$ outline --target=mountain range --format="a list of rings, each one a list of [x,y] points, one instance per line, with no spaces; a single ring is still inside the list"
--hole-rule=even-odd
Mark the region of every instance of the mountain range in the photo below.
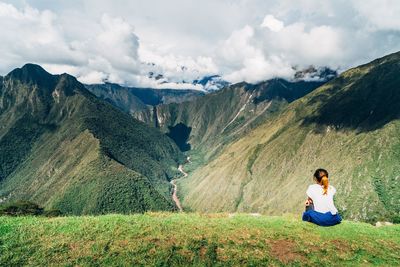
[[[174,210],[175,207],[170,197],[170,187],[169,182],[177,173],[177,165],[185,159],[173,141],[155,129],[147,126],[106,102],[101,100],[91,93],[73,77],[67,74],[51,75],[38,65],[28,64],[15,70],[0,79],[0,200],[5,201],[24,199],[34,201],[48,208],[56,208],[67,214],[89,214],[113,212],[141,212],[147,210]]]
[[[325,82],[313,81],[308,82],[302,81],[292,82],[277,78],[254,85],[246,83],[239,83],[190,101],[179,103],[162,104],[135,112],[132,116],[163,131],[174,140],[183,152],[192,149],[191,154],[202,158],[201,162],[207,162],[209,158],[216,154],[223,146],[242,136],[249,130],[286,107],[287,104],[305,95],[323,84]]]
[[[229,86],[233,84],[226,80],[220,75],[216,74],[212,75],[208,75],[191,80],[192,79],[178,81],[173,79],[169,79],[166,75],[152,71],[148,72],[148,78],[151,79],[159,85],[164,84],[178,84],[184,87],[186,85],[188,86],[193,85],[198,86],[203,92],[208,93],[216,91]],[[311,65],[307,67],[292,66],[294,73],[293,77],[289,77],[288,80],[302,81],[321,81],[319,82],[327,81],[337,76],[337,71],[330,68],[326,66],[315,66]],[[187,72],[187,67],[181,65],[182,76],[186,70]],[[156,66],[153,62],[146,65],[149,66],[154,67]]]
[[[274,115],[266,117],[263,121],[240,138],[230,143],[208,162],[197,168],[187,177],[178,182],[185,207],[199,211],[259,212],[268,214],[301,213],[306,189],[309,184],[313,183],[312,176],[314,170],[321,167],[329,170],[331,183],[339,189],[336,198],[337,205],[345,218],[369,221],[384,219],[399,220],[400,208],[400,138],[400,74],[400,53],[395,53],[349,70],[302,97],[288,104]]]
[[[203,96],[205,93],[197,90],[173,89],[160,89],[144,88],[126,87],[111,83],[106,83],[104,84],[99,84],[85,85],[86,89],[93,93],[98,97],[106,101],[125,112],[132,114],[137,111],[144,110],[148,106],[155,106],[160,104],[177,103],[191,100],[199,96]]]
[[[185,209],[206,212],[249,212],[276,215],[286,213],[302,213],[306,187],[312,183],[312,172],[320,166],[329,170],[331,183],[337,188],[336,204],[345,218],[368,221],[399,219],[400,209],[399,171],[400,153],[400,90],[400,51],[339,74],[332,70],[312,67],[297,72],[293,80],[277,78],[254,84],[245,83],[225,84],[223,88],[210,93],[188,90],[170,90],[131,88],[113,84],[83,85],[70,75],[51,75],[37,65],[29,64],[0,78],[0,201],[23,199],[32,200],[48,208],[56,208],[67,214],[90,214],[114,212],[140,212],[148,210],[176,210],[171,198],[172,188],[169,182],[177,177],[179,165],[190,159],[184,167],[189,175],[175,181],[179,188],[178,195]],[[220,77],[213,76],[201,82],[220,81]]]

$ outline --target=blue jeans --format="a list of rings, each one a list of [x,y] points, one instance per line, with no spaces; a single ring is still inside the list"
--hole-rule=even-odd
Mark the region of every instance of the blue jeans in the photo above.
[[[302,220],[305,221],[309,222],[322,226],[333,226],[339,224],[342,220],[341,216],[338,213],[334,215],[330,212],[325,213],[321,213],[311,209],[310,209],[306,211],[305,211],[302,216]]]

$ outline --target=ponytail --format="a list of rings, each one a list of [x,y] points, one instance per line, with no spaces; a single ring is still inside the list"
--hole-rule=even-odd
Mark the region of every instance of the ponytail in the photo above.
[[[321,180],[321,184],[323,188],[323,195],[327,195],[329,183],[328,178],[327,176],[323,176]]]
[[[329,183],[328,176],[329,176],[328,172],[324,169],[317,169],[314,174],[314,176],[317,181],[323,188],[323,195],[327,195],[328,191]]]

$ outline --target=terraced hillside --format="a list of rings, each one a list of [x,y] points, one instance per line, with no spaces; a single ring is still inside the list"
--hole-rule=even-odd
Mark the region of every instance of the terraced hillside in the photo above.
[[[48,208],[56,208],[65,213],[82,214],[113,212],[141,212],[147,210],[171,210],[176,209],[170,197],[171,186],[168,181],[177,173],[176,169],[183,156],[174,142],[156,129],[149,127],[107,103],[98,99],[73,77],[66,74],[58,75],[51,75],[37,65],[28,64],[20,69],[16,69],[0,80],[0,200],[4,202],[22,199],[30,200]]]
[[[359,67],[351,69],[309,94],[288,105],[284,111],[264,122],[244,136],[223,149],[218,156],[206,165],[193,171],[187,178],[178,181],[178,186],[182,188],[183,205],[188,208],[200,211],[229,211],[258,212],[269,214],[296,213],[301,212],[306,188],[312,181],[312,172],[320,166],[330,171],[332,184],[338,188],[337,205],[345,217],[354,219],[367,220],[385,219],[399,221],[400,209],[400,119],[400,53],[395,53]]]

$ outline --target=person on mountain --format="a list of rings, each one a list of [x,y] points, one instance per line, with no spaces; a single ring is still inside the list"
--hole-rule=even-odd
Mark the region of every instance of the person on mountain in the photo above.
[[[314,174],[314,180],[316,183],[309,186],[306,192],[308,197],[305,203],[306,209],[302,216],[302,220],[316,224],[322,226],[332,226],[340,223],[342,219],[337,210],[334,204],[333,198],[336,192],[336,190],[333,186],[329,185],[328,172],[324,169],[317,169]]]

